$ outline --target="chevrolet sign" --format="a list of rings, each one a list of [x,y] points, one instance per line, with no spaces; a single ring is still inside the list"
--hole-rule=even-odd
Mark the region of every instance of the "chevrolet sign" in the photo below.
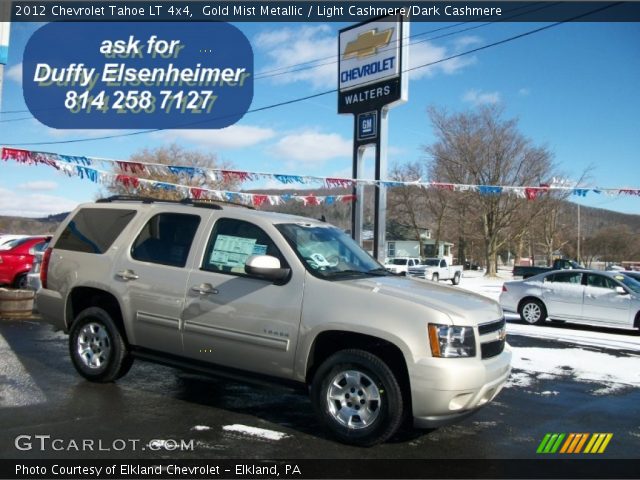
[[[340,61],[339,84],[340,90],[354,88],[375,82],[384,78],[390,78],[399,74],[399,57],[400,53],[399,22],[370,22],[340,33]]]
[[[356,40],[347,43],[343,55],[343,59],[347,59],[354,56],[361,58],[376,54],[379,48],[388,46],[394,30],[395,29],[391,28],[382,32],[378,33],[376,28],[369,31],[359,34]]]
[[[395,15],[370,21],[341,30],[339,38],[339,104],[338,109],[339,113],[355,113],[374,110],[379,106],[406,101],[406,79],[402,82],[402,64],[406,65],[407,52],[403,47],[403,40],[408,34],[408,24],[404,23],[401,16]]]

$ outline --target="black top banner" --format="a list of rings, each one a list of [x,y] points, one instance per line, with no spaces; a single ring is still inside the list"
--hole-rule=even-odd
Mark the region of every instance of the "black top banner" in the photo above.
[[[129,459],[99,460],[81,459],[75,460],[0,460],[0,478],[5,479],[147,479],[192,479],[203,478],[248,479],[276,478],[285,479],[323,479],[327,478],[372,479],[401,478],[405,479],[464,478],[493,479],[557,478],[568,479],[637,479],[640,471],[640,460],[583,459],[577,460],[537,459],[525,460],[472,460],[468,459],[394,460],[355,460],[351,459],[295,460],[217,459],[195,460],[141,460]]]
[[[552,2],[482,1],[455,2],[402,0],[396,1],[275,1],[215,1],[165,2],[117,1],[106,2],[90,1],[12,1],[11,20],[15,22],[92,21],[147,21],[151,22],[172,21],[279,22],[298,22],[302,21],[319,22],[360,22],[376,17],[399,14],[409,15],[412,22],[485,22],[489,21],[538,22],[572,21],[631,22],[640,21],[640,2],[601,2],[579,1]]]

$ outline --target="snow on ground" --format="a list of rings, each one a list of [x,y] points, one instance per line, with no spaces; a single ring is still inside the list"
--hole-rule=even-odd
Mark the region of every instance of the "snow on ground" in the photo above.
[[[238,424],[233,425],[228,425],[223,427],[223,430],[231,432],[234,432],[269,440],[280,440],[289,436],[284,433],[255,427]]]
[[[211,427],[202,425],[197,425],[193,427],[192,426],[191,430],[196,431],[206,431],[211,430]]]
[[[576,348],[556,349],[529,347],[513,348],[513,356],[512,365],[514,369],[534,373],[540,373],[557,377],[564,377],[568,376],[584,382],[595,382],[610,386],[597,392],[605,393],[612,390],[620,390],[615,385],[621,386],[640,387],[640,372],[637,368],[638,358],[634,357],[619,357],[605,353]]]
[[[638,360],[637,355],[618,356],[603,352],[590,350],[588,347],[595,347],[636,352],[640,352],[640,337],[631,334],[619,333],[619,330],[606,331],[563,328],[530,325],[519,323],[519,315],[506,313],[508,334],[558,341],[556,348],[512,347],[513,353],[512,367],[515,369],[505,387],[518,388],[531,387],[536,381],[567,377],[584,382],[594,382],[604,386],[591,393],[598,395],[611,394],[629,387],[640,387],[640,372],[637,368]],[[513,280],[510,272],[500,271],[497,278],[485,278],[483,272],[465,272],[459,287],[488,297],[498,301],[503,282]],[[543,391],[540,395],[558,395],[557,391]],[[588,349],[576,348],[575,345],[587,347]]]

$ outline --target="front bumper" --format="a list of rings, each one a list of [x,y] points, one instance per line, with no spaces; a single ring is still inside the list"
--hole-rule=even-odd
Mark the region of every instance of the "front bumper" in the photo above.
[[[471,414],[494,399],[503,387],[510,375],[512,354],[509,346],[505,345],[504,351],[498,356],[488,359],[423,358],[414,363],[410,371],[412,401],[414,424],[417,428],[432,428],[451,423]]]

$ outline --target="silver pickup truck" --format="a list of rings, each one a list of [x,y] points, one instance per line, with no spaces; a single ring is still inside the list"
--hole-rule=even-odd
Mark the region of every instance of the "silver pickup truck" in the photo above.
[[[71,359],[78,372],[92,382],[111,382],[126,374],[137,358],[229,377],[294,385],[308,391],[319,420],[339,441],[368,446],[389,439],[406,420],[421,428],[438,426],[464,417],[494,399],[509,376],[511,353],[505,339],[505,322],[499,304],[486,298],[428,282],[391,275],[342,231],[324,222],[299,217],[220,205],[112,198],[80,206],[61,224],[42,260],[42,287],[36,296],[42,317],[68,333]]]

